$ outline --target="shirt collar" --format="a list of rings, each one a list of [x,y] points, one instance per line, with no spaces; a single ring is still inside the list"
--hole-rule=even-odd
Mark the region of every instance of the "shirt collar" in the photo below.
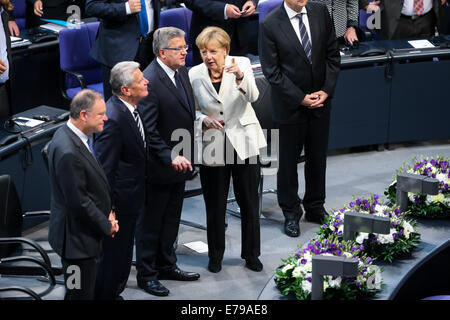
[[[287,6],[285,2],[284,1],[284,6],[286,11],[289,18],[290,19],[291,19],[297,16],[298,13]],[[307,10],[305,5],[302,9],[303,10],[299,13],[307,13]]]
[[[86,145],[88,144],[88,136],[85,134],[80,130],[72,123],[70,119],[67,122],[67,126],[80,138],[82,142]]]
[[[134,106],[124,100],[117,96],[118,99],[124,103],[124,104],[130,111],[132,113],[135,111],[136,107],[137,106]]]
[[[169,77],[174,78],[175,72],[175,71],[162,62],[159,58],[160,57],[157,57],[157,61],[159,64],[168,75]]]

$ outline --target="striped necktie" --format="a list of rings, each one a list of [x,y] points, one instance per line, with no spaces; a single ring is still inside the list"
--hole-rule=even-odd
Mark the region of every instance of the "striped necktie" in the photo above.
[[[413,12],[419,16],[423,13],[424,9],[424,5],[423,0],[414,0],[413,8]]]
[[[309,37],[304,23],[303,22],[303,17],[304,13],[300,13],[302,14],[297,14],[297,16],[299,20],[299,30],[301,39],[301,43],[305,52],[306,55],[310,63],[311,64],[312,64],[312,60],[311,55],[312,47],[311,42]]]
[[[138,112],[136,109],[133,111],[133,115],[137,126],[143,141],[144,145],[144,147],[146,146],[145,135],[141,120],[140,121],[140,117]]]

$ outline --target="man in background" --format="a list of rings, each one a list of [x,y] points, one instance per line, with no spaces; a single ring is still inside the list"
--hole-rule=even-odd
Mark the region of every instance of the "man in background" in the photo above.
[[[93,90],[83,89],[72,99],[70,107],[70,117],[66,125],[58,129],[52,139],[49,150],[49,171],[51,190],[51,211],[48,240],[54,251],[61,257],[66,287],[65,300],[92,300],[94,296],[94,287],[97,271],[97,263],[101,250],[103,238],[113,236],[118,232],[119,228],[115,215],[111,210],[110,188],[106,177],[94,154],[88,138],[91,134],[102,131],[106,118],[106,107],[101,95]],[[73,274],[74,282],[68,280]]]
[[[96,17],[101,20],[96,41],[90,53],[92,57],[102,65],[103,73],[103,79],[104,95],[106,102],[111,96],[111,88],[109,83],[111,68],[117,63],[123,61],[135,61],[139,63],[142,70],[146,68],[153,58],[152,44],[153,34],[154,30],[158,28],[161,7],[160,0],[86,0],[86,15]]]
[[[248,17],[252,15],[255,11],[256,7],[258,1],[246,0],[190,0],[185,2],[186,6],[192,11],[192,16],[189,36],[191,49],[193,52],[193,60],[194,66],[203,62],[198,49],[195,44],[196,38],[206,26],[216,26],[225,30],[231,38],[230,55],[239,56],[245,56],[248,52]]]
[[[336,84],[340,67],[340,55],[332,21],[325,5],[305,0],[285,0],[283,5],[269,13],[260,23],[259,36],[259,52],[262,70],[272,89],[272,113],[274,122],[279,123],[279,168],[277,176],[278,202],[285,217],[285,233],[292,238],[300,235],[299,221],[303,214],[298,189],[297,158],[305,147],[305,193],[303,201],[307,221],[321,223],[327,213],[325,209],[326,154],[328,146],[331,100]]]

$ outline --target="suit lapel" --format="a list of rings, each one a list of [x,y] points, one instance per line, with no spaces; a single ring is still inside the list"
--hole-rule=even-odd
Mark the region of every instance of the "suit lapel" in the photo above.
[[[294,47],[305,61],[309,63],[308,59],[301,43],[297,36],[296,32],[295,31],[284,7],[282,4],[279,8],[279,24],[280,28],[283,32],[281,33],[285,34],[288,39],[288,42],[294,46]],[[308,6],[307,9],[309,11]],[[309,19],[309,15],[308,13],[308,17]]]
[[[229,91],[229,89],[232,84],[234,80],[234,78],[232,74],[224,71],[222,75],[222,82],[219,91],[219,96],[220,100],[224,100],[224,95],[228,93]],[[231,60],[230,56],[227,56],[225,62],[225,66],[230,66],[231,64]]]
[[[140,150],[144,150],[144,143],[142,139],[141,133],[140,133],[135,120],[133,116],[130,112],[129,110],[121,100],[114,95],[113,97],[114,101],[114,103],[121,112],[124,113],[124,117],[128,120],[126,120],[130,127],[130,130],[133,131],[136,137],[136,140]]]
[[[195,105],[194,98],[192,92],[192,90],[187,90],[192,86],[190,85],[189,76],[185,77],[184,73],[180,73],[180,80],[182,83],[182,84],[184,87],[187,99],[188,99],[190,110],[193,120],[195,120]]]
[[[96,172],[101,176],[107,187],[109,191],[110,190],[108,181],[102,167],[101,167],[97,161],[78,136],[67,126],[66,125],[66,130],[68,134],[68,135],[78,149],[80,154],[86,159],[88,163],[96,169],[95,172]]]
[[[316,51],[319,47],[320,39],[320,26],[318,25],[319,21],[321,21],[319,17],[317,16],[317,12],[313,10],[310,6],[307,5],[307,13],[309,22],[311,37],[311,44],[312,48],[311,57],[316,57],[318,56]],[[313,62],[314,64],[314,59]]]
[[[192,114],[190,106],[187,105],[184,99],[179,92],[177,88],[167,74],[162,68],[156,60],[155,59],[156,66],[159,73],[160,78],[162,82],[174,95],[179,101],[182,106],[183,106],[185,110]]]

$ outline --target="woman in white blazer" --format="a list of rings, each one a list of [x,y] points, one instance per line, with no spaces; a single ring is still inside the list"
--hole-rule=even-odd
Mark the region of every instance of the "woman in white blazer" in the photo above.
[[[195,43],[199,48],[203,63],[190,69],[189,76],[196,101],[197,113],[197,121],[196,140],[199,144],[200,177],[206,209],[208,250],[209,259],[208,270],[215,273],[220,272],[225,248],[225,219],[227,200],[231,175],[233,179],[233,185],[236,198],[241,211],[241,218],[242,239],[241,256],[246,262],[246,267],[255,271],[261,271],[263,266],[259,259],[260,251],[260,229],[258,211],[258,188],[260,176],[260,168],[257,160],[260,148],[264,148],[267,144],[262,130],[251,104],[257,100],[259,94],[249,59],[245,57],[229,57],[230,37],[223,29],[216,27],[206,27],[197,38]]]

